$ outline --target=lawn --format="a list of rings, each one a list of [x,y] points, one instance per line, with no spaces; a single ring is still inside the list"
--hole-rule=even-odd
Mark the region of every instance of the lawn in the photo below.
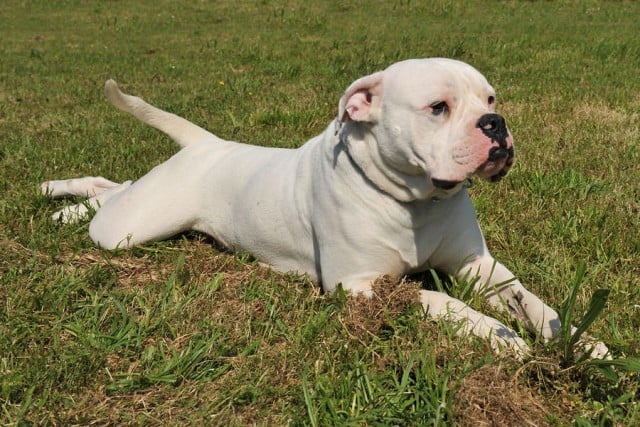
[[[128,251],[108,252],[97,249],[88,237],[88,222],[61,228],[49,216],[70,201],[51,201],[38,193],[42,180],[94,175],[117,181],[136,179],[178,150],[164,135],[115,110],[103,97],[104,81],[114,77],[124,90],[189,119],[225,138],[269,146],[296,147],[323,130],[336,113],[339,96],[352,81],[405,58],[443,56],[467,61],[483,72],[498,92],[498,109],[506,117],[516,143],[516,166],[499,185],[477,182],[470,191],[490,249],[529,289],[559,310],[575,284],[580,285],[572,314],[577,322],[587,312],[591,295],[600,289],[610,290],[608,303],[588,332],[607,343],[615,358],[637,357],[640,349],[640,75],[640,2],[398,1],[101,1],[4,1],[0,16],[0,425],[402,425],[640,425],[639,376],[619,368],[615,378],[591,365],[565,359],[560,342],[545,343],[526,335],[534,353],[524,361],[493,354],[485,341],[455,336],[456,326],[428,321],[415,303],[415,289],[449,283],[428,273],[396,283],[382,278],[373,301],[323,293],[304,276],[272,272],[246,254],[225,251],[205,236],[190,233]],[[476,306],[483,304],[461,285],[451,291]]]

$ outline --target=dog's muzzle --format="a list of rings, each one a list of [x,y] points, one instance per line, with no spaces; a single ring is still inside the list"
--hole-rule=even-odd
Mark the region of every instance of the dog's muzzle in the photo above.
[[[491,140],[491,145],[485,165],[498,164],[502,163],[503,167],[492,175],[484,178],[492,182],[496,182],[506,175],[513,162],[514,152],[514,147],[508,143],[509,133],[507,128],[505,119],[500,115],[493,113],[489,113],[481,116],[476,123],[476,127],[480,129],[484,136]],[[463,182],[461,181],[444,180],[433,178],[431,180],[436,188],[443,190],[451,190]]]
[[[513,162],[514,152],[513,146],[509,146],[507,140],[509,136],[505,120],[500,114],[491,113],[481,116],[475,126],[480,129],[485,136],[491,139],[492,143],[497,143],[489,150],[488,161],[496,163],[506,159],[506,168],[501,170],[499,173],[491,177],[491,182],[496,182],[506,175],[508,169]]]

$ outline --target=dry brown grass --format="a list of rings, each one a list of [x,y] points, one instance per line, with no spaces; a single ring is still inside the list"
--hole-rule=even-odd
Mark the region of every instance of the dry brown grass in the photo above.
[[[461,382],[456,392],[452,410],[459,425],[464,426],[494,427],[527,426],[543,426],[550,425],[549,415],[557,419],[559,415],[567,413],[565,408],[557,401],[541,394],[536,385],[524,383],[521,370],[514,371],[513,366],[505,366],[501,364],[487,364],[468,374]]]

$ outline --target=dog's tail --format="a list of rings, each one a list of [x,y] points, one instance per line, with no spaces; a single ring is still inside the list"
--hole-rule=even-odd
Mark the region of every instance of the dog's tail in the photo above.
[[[114,80],[110,79],[105,82],[105,94],[109,101],[116,107],[121,110],[129,113],[143,122],[165,133],[178,144],[182,147],[184,147],[196,141],[206,139],[218,139],[216,136],[183,118],[171,113],[164,111],[149,104],[139,97],[128,95],[120,91],[117,84]]]

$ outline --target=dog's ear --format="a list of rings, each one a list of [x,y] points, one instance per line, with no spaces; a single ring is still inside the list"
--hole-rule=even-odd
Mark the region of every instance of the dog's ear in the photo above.
[[[381,93],[383,72],[377,72],[375,73],[358,79],[349,86],[340,100],[338,116],[341,122],[345,122],[350,120],[361,122],[370,122],[374,120]]]

